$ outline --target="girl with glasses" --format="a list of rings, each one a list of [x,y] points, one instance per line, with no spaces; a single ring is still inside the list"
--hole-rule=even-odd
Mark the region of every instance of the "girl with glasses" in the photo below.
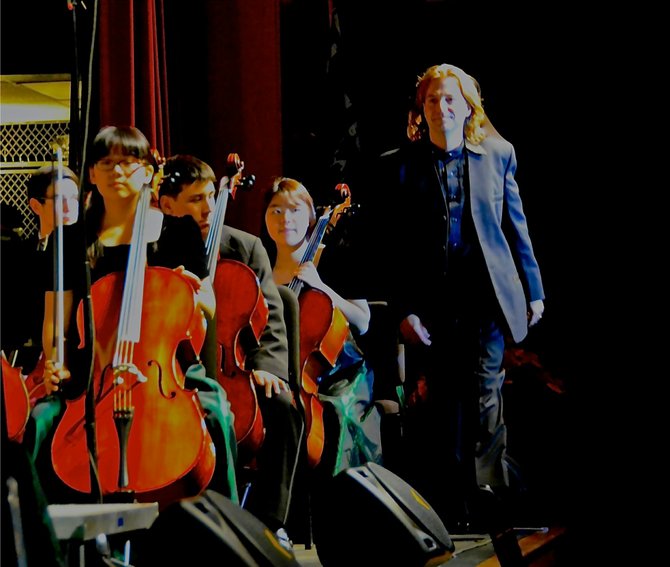
[[[132,447],[138,429],[150,437],[147,452],[155,442],[155,459],[150,457],[129,479],[142,478],[147,467],[155,466],[172,448],[167,444],[163,447],[144,426],[148,420],[158,419],[174,407],[161,402],[192,394],[183,390],[183,376],[175,359],[176,349],[183,336],[171,336],[171,329],[188,328],[197,308],[213,313],[214,295],[207,274],[205,249],[198,225],[191,217],[164,217],[156,207],[142,208],[147,198],[145,186],[151,186],[152,201],[155,197],[159,167],[146,138],[137,128],[127,126],[106,126],[100,130],[92,143],[87,173],[91,184],[85,212],[85,253],[79,261],[66,262],[76,275],[67,279],[75,282],[64,294],[67,345],[64,361],[54,361],[50,355],[45,366],[45,385],[49,393],[60,392],[68,401],[80,400],[86,388],[91,362],[86,348],[79,348],[88,338],[80,318],[77,330],[73,315],[80,300],[87,296],[85,262],[90,266],[92,305],[92,325],[95,329],[95,344],[93,350],[97,408],[105,408],[102,393],[132,380],[133,411],[145,414],[130,425],[129,443]],[[140,340],[124,338],[123,324],[133,321],[133,308],[127,316],[130,321],[123,321],[124,306],[119,304],[129,284],[124,282],[120,293],[114,285],[107,294],[100,291],[119,273],[131,280],[132,245],[137,238],[135,216],[143,213],[146,248],[146,265],[138,265],[139,281],[144,277],[146,267],[169,268],[181,276],[176,280],[164,271],[147,271],[143,296],[139,294]],[[69,463],[58,463],[59,453],[66,452],[71,443],[72,430],[62,433],[63,416],[52,443],[52,462],[62,480],[79,492],[86,491],[68,477]],[[104,480],[104,468],[110,449],[98,436],[102,492],[116,492],[116,479]],[[53,320],[45,316],[44,325],[45,344],[54,335]],[[129,355],[118,350],[119,342],[130,343]],[[172,428],[168,417],[153,429]],[[54,299],[55,294],[47,294],[47,310]],[[67,250],[65,255],[77,258],[77,250]],[[206,483],[212,475],[209,469],[201,480]],[[201,424],[196,424],[195,435],[203,434]],[[150,283],[165,280],[165,289]],[[95,418],[105,424],[106,414],[102,413]],[[209,452],[211,439],[205,443],[203,454]],[[113,361],[107,359],[110,349],[116,353]],[[188,399],[188,406],[201,407],[194,400]],[[137,298],[131,298],[130,304],[137,308]],[[189,412],[185,420],[189,424],[193,421]],[[146,377],[148,386],[141,384]]]

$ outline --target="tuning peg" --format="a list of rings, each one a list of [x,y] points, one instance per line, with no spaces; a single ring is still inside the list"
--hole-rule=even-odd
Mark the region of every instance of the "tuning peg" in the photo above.
[[[244,190],[251,190],[256,182],[256,177],[253,173],[248,175],[241,178],[239,183],[239,187]]]

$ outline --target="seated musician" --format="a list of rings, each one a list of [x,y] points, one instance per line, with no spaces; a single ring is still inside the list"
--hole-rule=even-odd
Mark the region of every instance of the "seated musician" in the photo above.
[[[88,173],[92,187],[86,207],[85,239],[80,239],[81,251],[69,247],[64,250],[67,281],[64,294],[64,333],[67,338],[64,360],[55,360],[53,353],[47,352],[44,375],[47,393],[59,392],[68,400],[80,400],[87,387],[91,350],[98,356],[99,348],[79,348],[80,338],[75,322],[76,307],[87,291],[84,258],[88,260],[92,285],[115,272],[125,273],[134,232],[133,225],[143,189],[152,183],[157,166],[148,141],[138,129],[131,127],[106,126],[99,131],[90,148]],[[146,248],[148,265],[169,268],[179,275],[181,289],[189,289],[185,311],[173,314],[171,307],[174,297],[159,298],[162,308],[153,316],[165,323],[192,317],[196,306],[213,314],[214,296],[207,274],[204,247],[197,224],[191,218],[171,219],[157,213],[148,217],[150,225]],[[66,416],[62,415],[52,443],[52,460],[55,466],[61,455],[71,444],[67,432],[61,433],[61,444],[55,444]],[[52,344],[55,333],[53,317],[45,316],[43,335],[44,346]],[[156,395],[160,398],[159,388],[166,388],[168,371],[174,366],[168,361],[159,368],[163,374]],[[45,298],[45,314],[53,313],[55,293],[49,290]],[[92,303],[93,313],[106,307],[107,297],[100,304]],[[108,449],[98,438],[98,457]],[[157,364],[150,362],[153,368],[144,372],[155,376]],[[143,425],[136,420],[131,427],[138,428]],[[145,393],[136,388],[135,398]],[[187,398],[185,406],[193,408],[193,404]],[[100,333],[96,332],[96,343],[100,342]],[[105,323],[99,317],[95,325]],[[148,458],[145,466],[153,465]]]
[[[55,217],[54,207],[56,190],[57,166],[49,164],[41,167],[31,173],[26,182],[27,207],[34,215],[34,219],[37,223],[37,229],[28,239],[18,239],[20,246],[15,256],[8,252],[13,250],[8,247],[7,261],[11,258],[12,264],[6,264],[7,274],[11,272],[21,276],[7,280],[7,291],[12,290],[12,295],[7,295],[7,315],[13,306],[12,302],[19,298],[31,305],[32,311],[38,316],[24,317],[22,307],[20,320],[12,322],[12,328],[22,325],[19,340],[9,346],[6,341],[11,338],[11,333],[3,333],[2,340],[5,354],[17,349],[17,362],[25,374],[29,373],[35,368],[42,350],[42,331],[44,296],[45,286],[50,285],[52,275],[53,255],[51,235],[54,229]],[[62,179],[59,183],[59,193],[63,195],[62,208],[65,237],[69,237],[69,227],[78,220],[78,177],[68,166],[63,166]],[[3,217],[3,228],[10,216]]]
[[[246,353],[245,369],[253,371],[252,376],[256,385],[258,402],[265,430],[265,438],[256,456],[257,470],[245,508],[252,512],[277,534],[280,542],[289,545],[285,525],[287,520],[302,431],[302,419],[294,404],[287,378],[288,370],[286,333],[281,298],[272,277],[272,271],[267,253],[260,238],[224,224],[220,244],[220,258],[235,260],[251,268],[259,279],[261,291],[269,307],[268,321],[257,345],[250,341]],[[191,216],[200,227],[202,238],[206,240],[212,226],[216,193],[214,172],[210,166],[198,158],[188,155],[176,155],[167,160],[160,189],[160,206],[165,215]],[[216,377],[217,369],[212,367],[213,356],[203,354],[208,377]]]
[[[22,370],[31,379],[33,373],[42,373],[43,369],[40,363],[44,361],[42,342],[42,329],[45,316],[52,318],[52,314],[44,311],[45,295],[51,288],[53,280],[53,236],[56,220],[54,208],[57,182],[59,192],[62,196],[63,234],[63,247],[74,247],[78,233],[74,226],[79,216],[78,187],[80,178],[69,168],[63,165],[62,180],[57,181],[58,167],[50,164],[41,167],[32,173],[26,184],[29,209],[36,215],[38,222],[38,231],[28,240],[27,255],[22,260],[29,275],[26,281],[30,282],[25,291],[31,294],[30,303],[36,316],[29,318],[29,336],[31,347],[22,349],[20,354]],[[54,396],[42,397],[43,391],[39,388],[35,393],[38,398],[32,411],[26,430],[24,441],[34,460],[45,437],[51,429],[54,420],[62,410],[60,397]]]
[[[355,337],[367,332],[370,319],[370,308],[361,291],[359,280],[350,276],[348,269],[344,272],[327,259],[338,259],[325,247],[318,271],[314,261],[303,261],[316,221],[314,202],[308,190],[298,181],[288,178],[277,178],[271,189],[265,215],[265,226],[272,241],[267,248],[274,256],[273,276],[276,283],[287,285],[297,278],[308,285],[304,291],[311,289],[325,293],[333,304],[345,317],[350,331],[343,342],[336,364],[331,367],[324,367],[324,372],[320,379],[318,397],[324,406],[325,438],[322,455],[314,470],[324,479],[328,479],[346,468],[363,464],[371,461],[381,463],[380,415],[373,401],[373,374],[356,343]],[[301,320],[312,315],[301,312]],[[301,353],[301,364],[305,359],[305,353]]]

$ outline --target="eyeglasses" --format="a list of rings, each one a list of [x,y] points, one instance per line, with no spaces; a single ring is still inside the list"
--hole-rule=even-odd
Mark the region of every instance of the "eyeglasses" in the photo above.
[[[115,160],[108,158],[104,158],[97,161],[96,166],[103,171],[111,171],[118,165],[120,165],[122,170],[126,173],[133,172],[143,165],[142,161],[137,159],[127,158],[120,160]]]
[[[78,201],[78,195],[74,194],[76,195],[64,195],[62,196],[64,200],[69,201]],[[51,200],[55,200],[57,196],[46,196],[38,198],[38,200],[42,201]]]

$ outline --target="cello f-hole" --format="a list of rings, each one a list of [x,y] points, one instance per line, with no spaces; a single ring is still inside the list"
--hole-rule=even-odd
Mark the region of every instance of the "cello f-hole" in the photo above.
[[[164,386],[163,371],[161,366],[159,362],[153,359],[148,361],[148,366],[157,365],[158,369],[158,374],[157,381],[160,393],[164,398],[168,399],[172,399],[176,396],[176,392],[173,388],[169,393]]]

